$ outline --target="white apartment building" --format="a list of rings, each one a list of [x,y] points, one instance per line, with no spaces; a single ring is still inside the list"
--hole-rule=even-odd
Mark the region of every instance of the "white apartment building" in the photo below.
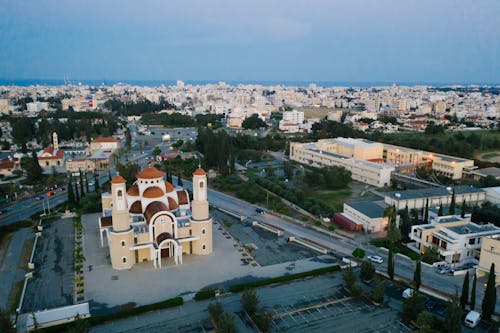
[[[433,220],[428,224],[412,226],[410,237],[415,243],[414,248],[422,253],[433,247],[437,249],[439,254],[440,259],[449,263],[461,263],[472,262],[477,264],[480,257],[481,246],[483,238],[489,236],[500,235],[500,229],[492,224],[479,225],[470,221],[467,217],[463,219],[458,216],[443,216]]]
[[[283,112],[283,116],[282,120],[285,122],[300,124],[302,124],[304,121],[304,112],[295,110],[291,110],[293,111],[287,111]]]
[[[30,112],[40,112],[44,110],[49,110],[49,103],[47,102],[41,102],[35,101],[37,102],[31,102],[26,104],[27,106],[27,111]]]

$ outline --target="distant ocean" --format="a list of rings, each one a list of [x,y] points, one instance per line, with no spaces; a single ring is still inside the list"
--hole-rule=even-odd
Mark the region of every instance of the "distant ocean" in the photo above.
[[[390,86],[394,84],[404,86],[417,86],[422,85],[439,87],[443,86],[460,85],[465,86],[469,85],[492,86],[498,86],[498,83],[455,83],[421,82],[359,82],[337,81],[246,81],[202,80],[185,80],[184,84],[196,85],[216,84],[221,81],[230,85],[247,84],[256,84],[264,86],[275,86],[280,85],[285,86],[306,87],[313,83],[320,87],[331,87],[335,86],[344,87],[363,87]],[[177,80],[71,80],[70,83],[74,85],[83,84],[81,85],[100,86],[100,85],[111,86],[117,84],[127,84],[137,86],[149,86],[154,87],[163,85],[168,86],[176,85]],[[0,79],[0,86],[31,86],[35,85],[56,86],[60,86],[65,84],[64,79]]]

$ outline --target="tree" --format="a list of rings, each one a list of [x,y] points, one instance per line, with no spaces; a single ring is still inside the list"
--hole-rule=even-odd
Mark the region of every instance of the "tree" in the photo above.
[[[161,152],[161,148],[159,146],[155,146],[152,151],[152,155],[155,157],[159,155]]]
[[[438,210],[438,216],[443,216],[443,207],[442,203],[441,203]]]
[[[68,191],[68,203],[71,204],[75,204],[75,195],[73,189],[72,183],[72,179],[70,175],[70,177],[67,185]]]
[[[394,276],[394,260],[393,255],[392,248],[389,248],[388,261],[388,275],[391,280],[393,280]]]
[[[88,321],[83,318],[78,314],[75,316],[75,320],[69,327],[67,333],[86,333],[90,332],[90,325]]]
[[[292,162],[286,161],[283,164],[283,171],[286,178],[286,179],[291,180],[292,180],[293,176],[294,167]]]
[[[218,321],[216,324],[218,333],[237,333],[237,329],[236,322],[234,315],[231,314],[227,312],[223,312]]]
[[[262,332],[269,332],[269,329],[272,323],[272,317],[268,312],[264,311],[261,311],[253,315],[252,319],[257,326],[260,330]]]
[[[456,202],[455,195],[455,191],[453,190],[450,204],[448,212],[448,215],[453,215],[455,214]]]
[[[352,255],[357,258],[361,259],[365,257],[365,251],[362,249],[357,247],[353,252]]]
[[[99,193],[100,187],[98,173],[97,171],[94,171],[94,187],[95,185],[94,189],[96,193]]]
[[[242,124],[242,127],[245,129],[255,129],[264,127],[268,127],[267,126],[263,120],[259,118],[258,114],[253,114],[249,117],[245,118]]]
[[[90,192],[89,185],[88,176],[86,172],[85,173],[85,185],[86,193],[89,193]]]
[[[418,293],[420,292],[415,292],[408,298],[404,299],[403,303],[402,314],[403,318],[408,321],[412,321],[416,320],[419,314],[423,311],[424,307],[424,301],[423,297]]]
[[[406,205],[400,216],[401,216],[401,221],[400,228],[402,236],[403,239],[406,240],[409,238],[410,228],[410,218],[409,213],[408,206]]]
[[[430,223],[429,222],[429,200],[427,197],[426,201],[426,205],[425,206],[423,222],[426,224]]]
[[[83,198],[85,194],[84,193],[84,187],[83,176],[83,172],[79,169],[80,188],[80,192],[81,198]]]
[[[213,303],[210,303],[208,307],[208,311],[211,317],[215,323],[217,323],[222,315],[224,311],[222,307],[222,304],[218,301],[217,301]]]
[[[35,149],[32,150],[31,158],[27,158],[25,161],[25,167],[24,167],[27,173],[27,181],[30,183],[38,183],[43,177],[43,170],[40,165],[38,159]]]
[[[497,298],[496,292],[495,281],[495,263],[492,263],[491,265],[486,288],[482,304],[482,314],[483,318],[487,320],[491,320],[491,317],[494,312]]]
[[[473,310],[475,309],[476,297],[476,291],[477,277],[475,273],[473,276],[473,278],[472,287],[470,299],[470,309]]]
[[[14,323],[11,319],[9,313],[1,308],[0,309],[0,332],[10,333],[14,333],[17,331],[14,327]]]
[[[421,284],[421,262],[419,259],[416,264],[416,266],[414,274],[413,281],[415,289],[416,290],[418,291]]]
[[[448,305],[444,321],[444,327],[446,327],[448,332],[452,333],[456,333],[461,332],[462,322],[462,309],[461,309],[457,294],[454,295]]]
[[[180,170],[178,170],[177,175],[177,185],[182,187],[183,186],[182,175]]]
[[[424,311],[419,314],[418,314],[416,322],[419,327],[419,332],[422,333],[432,332],[431,330],[433,326],[435,321],[434,316],[430,313],[426,311]]]
[[[376,303],[381,304],[384,302],[385,293],[385,289],[384,280],[382,279],[377,279],[375,286],[370,295],[371,299]]]
[[[80,201],[80,196],[78,188],[78,186],[75,182],[75,203],[77,207],[79,207]]]
[[[466,204],[465,200],[462,201],[461,210],[461,218],[465,218],[466,210]]]
[[[245,289],[241,296],[240,302],[243,310],[251,316],[256,313],[258,307],[259,301],[259,299],[254,289]]]
[[[372,262],[367,260],[365,260],[361,265],[361,270],[360,275],[361,273],[361,278],[365,281],[370,281],[374,278],[375,274],[375,268]]]
[[[125,134],[126,141],[125,144],[126,149],[129,150],[131,149],[131,141],[132,141],[130,129],[128,128],[127,127]]]
[[[352,267],[353,266],[349,266],[343,270],[342,274],[344,282],[344,286],[347,290],[351,291],[353,286],[356,282],[356,275]]]
[[[132,186],[132,185],[135,180],[136,176],[140,170],[140,166],[137,164],[128,162],[125,164],[118,163],[116,167],[117,170],[122,177],[126,179],[127,183],[128,186]]]
[[[401,240],[401,233],[399,229],[396,224],[397,214],[396,215],[396,210],[394,206],[385,209],[384,213],[384,217],[385,216],[389,218],[388,226],[386,227],[387,233],[387,238],[389,242],[391,247],[396,243]]]
[[[460,300],[460,306],[462,310],[465,310],[465,307],[468,301],[469,291],[469,272],[467,272],[464,278],[461,295]]]

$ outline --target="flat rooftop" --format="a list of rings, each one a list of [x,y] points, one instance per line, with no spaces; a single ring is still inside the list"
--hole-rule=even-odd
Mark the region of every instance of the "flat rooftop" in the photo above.
[[[451,191],[449,191],[445,188],[427,188],[423,189],[414,189],[402,191],[397,191],[387,192],[386,196],[397,200],[396,194],[399,193],[400,195],[399,199],[404,200],[422,198],[438,197],[451,195]],[[455,194],[481,193],[486,191],[479,188],[467,185],[461,185],[453,187]]]
[[[493,225],[478,225],[474,223],[468,223],[464,225],[447,227],[449,230],[461,235],[468,234],[472,234],[486,232],[491,232],[500,234],[500,228],[498,228]]]
[[[349,206],[367,216],[370,218],[378,218],[383,217],[385,208],[388,206],[382,202],[384,201],[376,200],[378,201],[372,200],[357,200],[351,200],[345,204]]]
[[[365,139],[349,138],[340,137],[333,139],[333,142],[338,143],[345,145],[352,146],[365,146],[363,147],[377,146],[382,145],[381,143],[372,141]]]
[[[327,151],[323,150],[317,149],[317,147],[311,148],[308,147],[308,150],[316,153],[340,159],[353,161],[356,164],[378,169],[380,170],[385,169],[389,169],[394,170],[394,167],[391,165],[383,163],[377,163],[361,160],[348,157]]]

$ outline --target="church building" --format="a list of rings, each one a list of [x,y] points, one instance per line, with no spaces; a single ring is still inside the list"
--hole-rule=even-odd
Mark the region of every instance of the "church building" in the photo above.
[[[111,192],[102,194],[103,215],[99,219],[99,223],[101,246],[108,245],[112,267],[119,270],[131,268],[134,264],[146,261],[152,261],[153,267],[160,268],[165,264],[182,264],[183,255],[209,255],[212,251],[212,220],[209,215],[209,206],[207,194],[207,178],[206,173],[201,167],[193,172],[193,200],[191,201],[187,191],[164,180],[164,173],[153,167],[148,167],[139,172],[132,187],[126,190],[126,180],[121,176],[115,176],[111,181]]]

